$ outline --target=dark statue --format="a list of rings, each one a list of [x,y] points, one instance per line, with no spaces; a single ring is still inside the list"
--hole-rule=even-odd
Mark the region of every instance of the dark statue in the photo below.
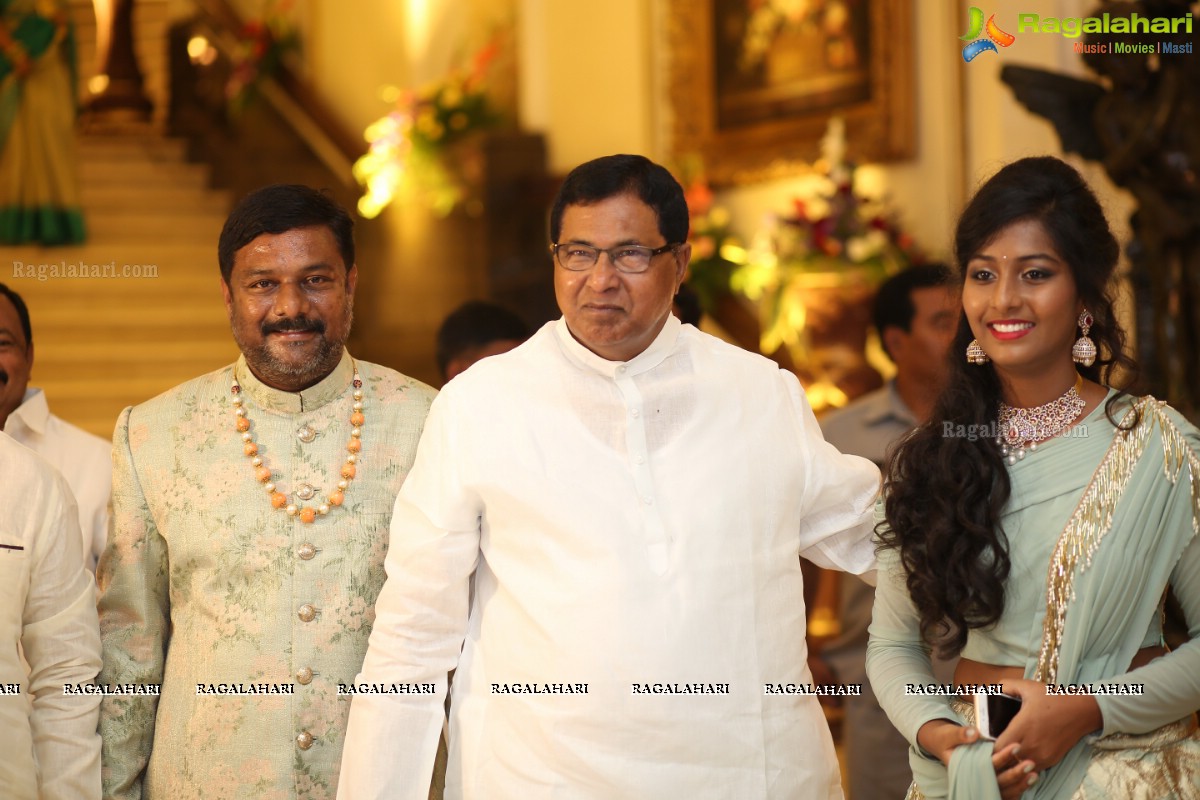
[[[1083,61],[1100,76],[1100,81],[1087,81],[1043,70],[1009,65],[1002,69],[1001,78],[1025,107],[1053,123],[1065,150],[1102,163],[1112,180],[1132,193],[1139,205],[1131,220],[1134,238],[1127,248],[1136,310],[1136,336],[1145,389],[1170,403],[1195,422],[1200,416],[1200,60],[1200,54],[1189,52],[1193,37],[1182,32],[1176,35],[1156,33],[1086,35],[1082,40]],[[1180,17],[1191,12],[1190,0],[1140,0],[1136,2],[1104,2],[1090,16]],[[1111,52],[1113,41],[1148,45],[1157,51],[1147,54]],[[1182,53],[1167,52],[1167,42],[1181,46]],[[1109,45],[1106,53],[1098,45]]]

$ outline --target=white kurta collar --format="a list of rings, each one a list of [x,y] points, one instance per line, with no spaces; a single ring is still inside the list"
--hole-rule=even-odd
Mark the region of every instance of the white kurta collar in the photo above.
[[[41,389],[33,388],[27,388],[22,403],[11,413],[5,425],[6,430],[11,430],[14,419],[31,432],[38,435],[43,435],[49,422],[50,414],[47,401],[44,393]]]
[[[674,349],[682,326],[680,322],[673,314],[669,314],[662,329],[650,345],[642,352],[628,361],[612,361],[595,354],[579,342],[570,331],[564,317],[555,322],[555,332],[564,352],[571,360],[604,376],[614,378],[620,375],[635,375],[654,368]]]
[[[353,360],[344,349],[342,358],[333,371],[318,383],[299,392],[287,392],[270,387],[257,379],[247,365],[244,355],[239,357],[234,369],[234,374],[243,391],[252,397],[255,403],[268,410],[292,414],[308,412],[320,407],[342,395],[351,382],[354,370]]]

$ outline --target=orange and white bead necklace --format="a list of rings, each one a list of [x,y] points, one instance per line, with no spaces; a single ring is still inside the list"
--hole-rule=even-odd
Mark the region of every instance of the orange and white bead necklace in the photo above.
[[[263,484],[273,508],[282,510],[290,516],[297,517],[304,523],[312,523],[318,515],[327,515],[332,507],[340,506],[344,503],[345,493],[356,474],[356,464],[361,448],[361,429],[364,424],[362,382],[355,365],[353,376],[353,409],[350,420],[352,426],[351,437],[346,447],[348,455],[340,470],[340,477],[336,489],[329,494],[324,502],[314,507],[288,503],[287,495],[277,490],[277,486],[272,480],[272,472],[259,454],[251,429],[252,425],[244,406],[240,385],[235,376],[231,386],[231,403],[235,410],[236,427],[243,441],[243,452],[249,458],[258,481]]]

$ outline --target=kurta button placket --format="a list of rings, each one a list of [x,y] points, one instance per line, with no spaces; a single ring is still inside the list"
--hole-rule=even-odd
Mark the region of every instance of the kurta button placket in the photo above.
[[[648,464],[648,448],[645,422],[642,412],[643,399],[626,364],[614,369],[614,381],[628,411],[626,421],[626,447],[630,458],[635,466],[632,470],[635,489],[642,503],[642,516],[645,526],[647,553],[652,571],[659,576],[667,573],[669,565],[669,542],[660,513],[655,503],[656,490]]]

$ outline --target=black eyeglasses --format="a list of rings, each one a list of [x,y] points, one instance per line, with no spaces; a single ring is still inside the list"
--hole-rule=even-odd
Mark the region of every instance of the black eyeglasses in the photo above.
[[[601,253],[607,254],[611,262],[620,272],[633,274],[645,272],[649,267],[653,258],[667,252],[675,252],[680,244],[668,244],[657,248],[653,248],[637,245],[621,245],[611,248],[604,249],[577,243],[558,243],[550,245],[550,249],[554,254],[559,265],[570,271],[586,271],[596,264]]]

